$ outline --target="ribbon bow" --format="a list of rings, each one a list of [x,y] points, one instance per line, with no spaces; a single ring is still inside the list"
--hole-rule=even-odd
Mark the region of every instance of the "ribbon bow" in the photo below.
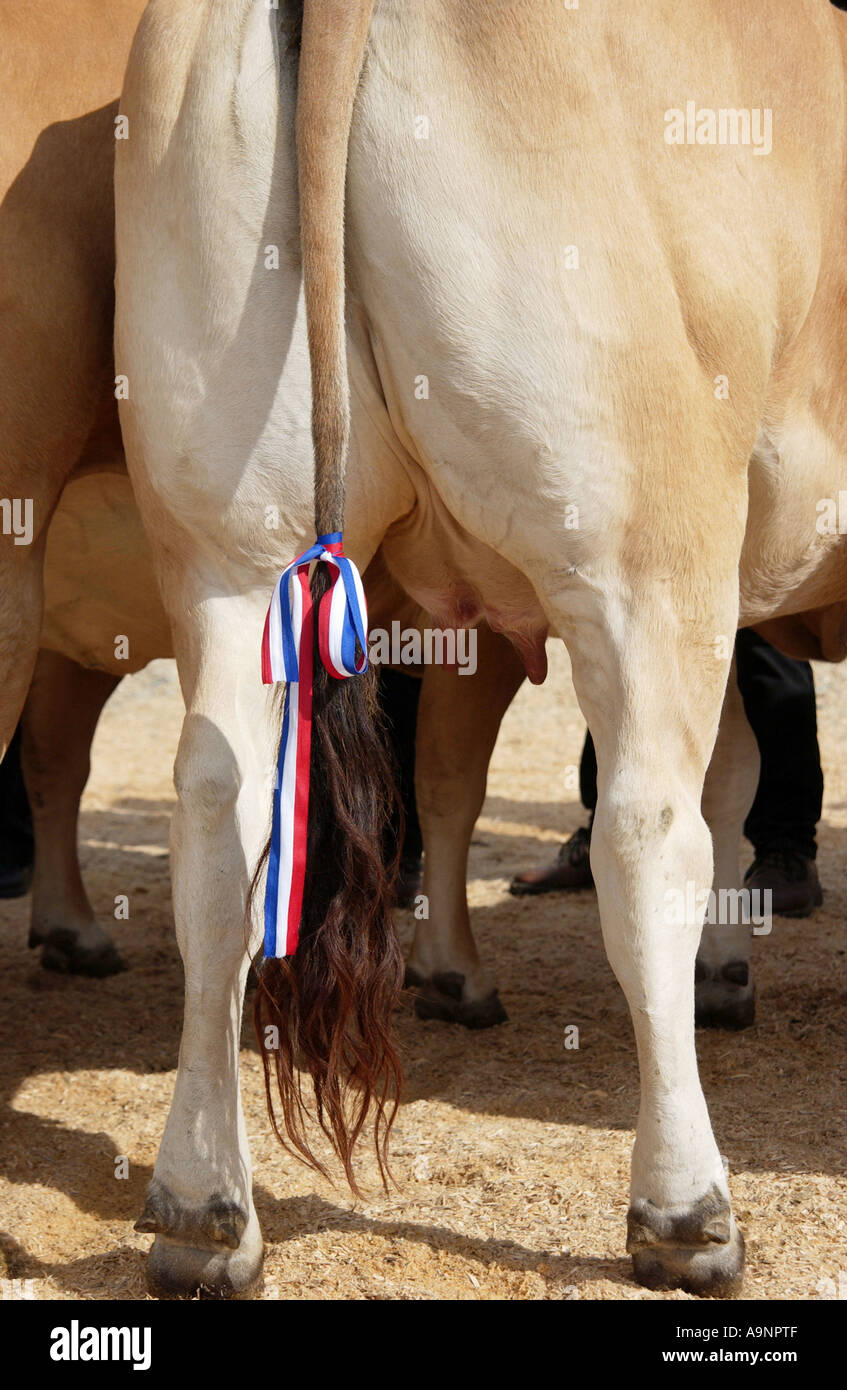
[[[367,671],[367,609],[361,578],[354,564],[344,556],[342,532],[324,534],[284,570],[274,590],[265,623],[262,644],[262,679],[264,684],[287,683],[273,804],[272,830],[265,901],[265,957],[280,957],[293,954],[298,944],[306,865],[313,694],[313,602],[309,583],[312,564],[326,562],[333,570],[330,587],[318,604],[318,645],[320,658],[330,675],[340,680]]]

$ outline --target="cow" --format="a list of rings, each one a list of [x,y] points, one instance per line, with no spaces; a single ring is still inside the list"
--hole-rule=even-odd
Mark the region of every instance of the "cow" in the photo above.
[[[838,537],[819,531],[817,500],[837,496],[844,424],[840,394],[845,79],[843,21],[821,0],[803,0],[788,13],[760,0],[735,13],[685,0],[670,19],[639,0],[634,13],[601,1],[587,9],[445,0],[409,11],[384,0],[308,0],[267,12],[248,0],[151,0],[134,42],[121,109],[132,132],[117,157],[117,365],[130,384],[121,415],[129,466],[172,631],[188,708],[176,764],[178,806],[172,832],[175,920],[186,972],[186,1011],[177,1085],[140,1229],[156,1234],[148,1268],[154,1289],[243,1294],[260,1278],[262,1251],[238,1089],[238,1028],[247,962],[242,918],[266,844],[279,711],[255,671],[267,600],[281,568],[319,533],[346,524],[345,547],[363,570],[375,557],[441,626],[485,621],[508,674],[498,683],[493,655],[457,726],[437,717],[454,699],[447,688],[422,703],[422,731],[438,724],[433,768],[449,768],[454,810],[419,778],[426,849],[467,834],[485,776],[481,754],[465,779],[457,753],[478,719],[483,750],[523,672],[542,679],[547,633],[566,641],[580,703],[597,742],[600,788],[591,857],[607,954],[631,1007],[642,1078],[627,1236],[639,1281],[701,1293],[733,1292],[743,1273],[743,1243],[697,1073],[694,1044],[695,972],[703,909],[669,924],[668,895],[737,881],[737,838],[756,783],[756,753],[728,672],[737,624],[755,625],[791,653],[841,660],[847,581]],[[337,717],[352,755],[343,768],[325,722],[320,743],[343,806],[321,789],[321,811],[352,832],[334,845],[356,881],[321,880],[306,949],[271,970],[264,1003],[282,1020],[284,1044],[274,1062],[289,1138],[307,1152],[292,1063],[298,1047],[348,1173],[353,1141],[340,1109],[345,1054],[386,1128],[395,1064],[388,1030],[398,965],[368,836],[351,831],[357,802],[373,831],[376,769],[367,697],[352,679],[320,711]],[[421,926],[410,964],[439,995],[476,1005],[492,995],[462,912],[453,868],[450,921]],[[704,1016],[744,1021],[751,1002],[748,929],[705,929],[697,982]],[[350,912],[372,956],[355,960],[354,997],[339,1005],[338,953],[356,951],[355,933],[313,946],[329,903]],[[313,389],[316,513],[296,485],[289,460],[302,454]],[[718,752],[731,774],[705,780],[722,722]],[[249,918],[249,949],[258,945],[258,909]]]
[[[97,396],[98,421],[77,457],[63,455],[55,442],[77,429],[74,398],[64,430],[56,429],[44,458],[45,473],[66,482],[45,531],[43,616],[39,653],[23,713],[25,773],[32,799],[37,844],[30,943],[42,947],[42,962],[51,969],[101,976],[122,968],[124,963],[92,913],[79,870],[75,837],[79,800],[88,771],[90,742],[100,710],[122,674],[141,669],[151,658],[171,655],[170,637],[125,468],[111,377],[101,371],[108,352],[108,315],[100,311],[113,276],[111,182],[117,101],[90,115],[84,108],[118,86],[141,1],[104,11],[73,3],[62,10],[63,31],[73,57],[73,99],[83,116],[67,120],[68,72],[56,66],[24,12],[4,11],[4,45],[21,72],[46,63],[34,106],[30,89],[11,88],[3,161],[9,199],[3,221],[9,247],[23,228],[65,237],[69,254],[63,259],[44,254],[25,263],[33,294],[7,314],[4,419],[18,458],[29,451],[20,445],[32,427],[30,451],[39,447],[38,395],[31,414],[20,416],[22,343],[42,343],[45,323],[55,332],[51,349],[66,375],[88,359],[77,347],[85,338],[99,377],[83,370],[80,388]],[[482,656],[474,697],[457,705],[454,678],[438,668],[429,673],[422,715],[422,744],[434,751],[421,757],[421,797],[434,808],[430,816],[427,897],[438,909],[418,933],[406,978],[419,988],[417,1012],[481,1028],[502,1021],[506,1015],[489,974],[479,961],[470,931],[464,887],[464,869],[472,826],[482,800],[487,762],[502,712],[524,672],[510,645],[481,627]],[[377,561],[368,573],[368,591],[375,610],[397,615],[398,594],[388,593],[384,569]],[[26,283],[20,246],[3,261],[11,283]],[[446,708],[460,756],[438,750]],[[51,306],[64,299],[70,306],[65,334],[56,335]],[[126,653],[115,656],[115,634],[128,636]],[[6,492],[15,492],[14,471],[2,475]],[[87,68],[82,48],[103,55]],[[33,657],[32,627],[20,650]],[[23,561],[37,577],[38,554]],[[109,27],[106,45],[94,23]],[[80,189],[88,205],[80,216]],[[22,562],[13,550],[7,561]]]
[[[0,150],[0,282],[4,309],[0,315],[0,481],[3,527],[0,543],[0,647],[4,676],[0,708],[0,751],[5,751],[23,709],[22,763],[31,799],[37,847],[30,940],[50,968],[101,976],[122,968],[122,959],[96,920],[79,875],[75,834],[79,799],[87,774],[90,742],[101,708],[121,676],[170,651],[170,639],[125,465],[118,418],[113,363],[114,196],[113,173],[118,93],[143,0],[115,0],[107,7],[90,0],[65,0],[53,15],[49,43],[37,12],[23,3],[6,4],[0,16],[0,47],[3,51],[5,115]],[[130,638],[125,657],[114,646],[118,633]]]
[[[44,612],[38,656],[22,715],[22,767],[32,810],[35,847],[29,945],[41,948],[41,963],[46,969],[101,978],[125,969],[125,962],[93,912],[79,868],[77,829],[80,800],[89,773],[91,743],[102,708],[124,675],[139,671],[153,659],[171,656],[170,634],[152,568],[149,549],[134,500],[118,435],[114,442],[114,471],[73,476],[65,487],[49,524],[44,563]]]

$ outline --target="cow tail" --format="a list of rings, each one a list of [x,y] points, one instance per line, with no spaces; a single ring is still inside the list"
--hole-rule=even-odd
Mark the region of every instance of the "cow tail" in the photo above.
[[[254,1019],[260,1044],[271,1120],[279,1138],[320,1171],[327,1171],[310,1147],[306,1127],[308,1111],[296,1068],[310,1079],[317,1121],[343,1165],[350,1185],[357,1191],[352,1162],[354,1146],[371,1119],[380,1175],[387,1181],[387,1145],[401,1083],[401,1068],[392,1038],[392,1017],[402,983],[402,959],[393,923],[391,882],[383,860],[384,831],[396,793],[393,774],[379,723],[373,672],[338,680],[330,675],[315,655],[311,765],[304,902],[298,947],[292,956],[266,960],[256,995]],[[298,88],[297,139],[303,271],[312,377],[316,531],[319,536],[343,530],[345,464],[349,439],[349,399],[345,331],[344,209],[347,156],[352,114],[374,0],[304,0]],[[328,566],[318,564],[311,579],[315,610],[329,583]],[[275,1113],[274,1088],[278,1094],[281,1126]],[[267,1046],[270,1026],[275,1046]]]

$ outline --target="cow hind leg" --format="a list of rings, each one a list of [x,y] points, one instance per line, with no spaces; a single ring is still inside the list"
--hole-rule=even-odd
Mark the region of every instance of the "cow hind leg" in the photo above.
[[[261,1281],[263,1257],[262,1237],[252,1198],[252,1171],[239,1087],[239,1050],[243,998],[250,957],[258,945],[244,921],[248,889],[269,832],[277,730],[270,696],[257,679],[257,662],[265,605],[230,597],[225,605],[204,604],[191,575],[170,575],[170,582],[186,601],[173,609],[175,646],[187,710],[174,770],[178,801],[172,825],[171,856],[175,927],[185,973],[185,1009],[175,1093],[138,1230],[156,1235],[148,1263],[150,1290],[163,1296],[247,1297]],[[198,615],[193,626],[183,616],[193,611]]]
[[[425,851],[422,914],[416,924],[415,936],[407,967],[406,984],[418,990],[415,1006],[418,1017],[459,1023],[473,1029],[488,1027],[508,1019],[488,970],[480,960],[469,919],[466,886],[467,863],[472,832],[484,800],[488,765],[502,718],[522,680],[524,670],[511,644],[484,625],[478,630],[476,671],[467,677],[439,666],[429,666],[425,672],[418,718],[416,765],[416,793]]]
[[[745,714],[734,667],[729,678],[716,746],[705,781],[701,811],[712,833],[714,852],[714,891],[698,951],[695,972],[696,1023],[700,1026],[738,1030],[752,1025],[755,1015],[755,998],[750,959],[751,923],[745,920],[744,906],[736,894],[741,885],[739,854],[744,821],[755,796],[758,781],[760,760],[757,742]]]
[[[618,570],[607,585],[585,583],[576,572],[552,621],[569,645],[578,697],[598,749],[598,802],[590,852],[607,955],[631,1010],[639,1061],[641,1097],[632,1162],[628,1241],[637,1280],[651,1288],[682,1288],[700,1295],[733,1292],[741,1277],[744,1244],[732,1214],[725,1167],[714,1138],[698,1074],[694,1030],[694,969],[703,913],[687,910],[692,894],[701,898],[712,882],[712,840],[700,810],[703,783],[716,732],[729,663],[717,655],[716,637],[731,645],[737,617],[737,591],[729,578],[723,584],[704,571],[692,576],[690,556],[680,557],[678,593],[669,592],[667,571],[652,579],[649,554]],[[722,537],[735,534],[730,519]],[[657,535],[655,521],[645,531]]]
[[[42,964],[46,969],[104,978],[126,967],[108,934],[97,922],[82,881],[78,857],[77,830],[80,800],[89,774],[91,743],[102,708],[119,681],[115,676],[82,667],[56,652],[40,651],[22,719],[22,766],[32,811],[35,840],[35,861],[29,945],[42,947]]]

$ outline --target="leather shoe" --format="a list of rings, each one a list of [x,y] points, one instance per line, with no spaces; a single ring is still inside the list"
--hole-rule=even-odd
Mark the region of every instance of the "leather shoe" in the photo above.
[[[0,867],[0,899],[12,899],[24,896],[29,892],[33,874],[32,864],[24,864],[19,866]]]
[[[572,891],[592,887],[594,883],[589,860],[590,842],[590,830],[582,826],[561,846],[555,863],[533,870],[528,870],[514,876],[509,886],[509,892],[514,896],[533,895],[561,891]]]
[[[771,911],[776,915],[792,918],[808,917],[824,900],[815,862],[792,850],[771,850],[758,854],[745,876],[745,885],[749,890],[758,889],[760,893],[770,889],[772,895]]]

